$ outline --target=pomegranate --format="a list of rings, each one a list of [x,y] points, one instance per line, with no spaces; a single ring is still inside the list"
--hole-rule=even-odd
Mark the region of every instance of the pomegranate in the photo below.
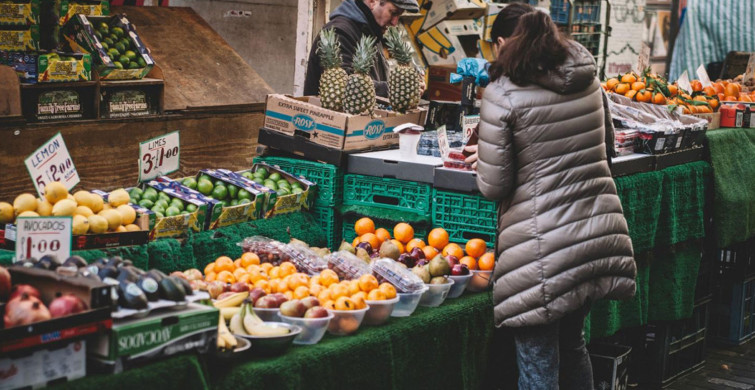
[[[9,299],[10,292],[11,288],[11,278],[9,273],[6,268],[0,266],[0,301],[5,301]]]
[[[49,310],[52,318],[56,318],[79,313],[88,309],[87,305],[79,298],[72,294],[65,294],[59,297],[58,297],[51,302],[49,306]]]
[[[28,294],[24,293],[8,302],[6,309],[4,320],[6,328],[48,320],[51,318],[50,313],[43,303],[37,298]]]
[[[11,290],[11,294],[9,299],[11,300],[16,297],[20,296],[25,293],[36,298],[40,298],[41,296],[38,290],[34,287],[30,285],[26,284],[18,284],[13,286]]]

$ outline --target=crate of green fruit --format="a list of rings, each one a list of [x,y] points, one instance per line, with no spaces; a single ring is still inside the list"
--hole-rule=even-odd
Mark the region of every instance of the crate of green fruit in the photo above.
[[[268,213],[268,217],[281,214],[299,211],[304,207],[306,210],[312,207],[316,190],[316,184],[301,176],[297,177],[285,171],[264,162],[259,163],[255,163],[250,170],[235,172],[264,190],[271,191],[276,195],[275,205],[272,211]]]
[[[314,202],[315,206],[337,206],[341,204],[343,196],[343,177],[344,173],[342,168],[331,164],[323,163],[292,158],[273,156],[261,156],[254,159],[253,163],[264,162],[276,166],[283,170],[296,176],[303,176],[308,180],[317,184],[317,191]]]
[[[443,227],[449,234],[450,242],[464,243],[473,238],[482,238],[490,247],[494,246],[497,232],[497,203],[486,199],[479,193],[473,194],[433,189],[432,216],[433,225]]]
[[[8,0],[0,1],[0,25],[15,26],[27,26],[39,24],[40,20],[40,0]]]
[[[76,15],[79,14],[89,17],[96,16],[106,16],[110,15],[110,2],[107,0],[58,0],[57,3],[58,7],[57,10],[59,21],[59,25],[64,25]]]
[[[125,80],[140,79],[146,76],[154,65],[154,60],[133,27],[123,14],[109,17],[87,17],[83,15],[77,14],[64,26],[63,35],[73,50],[91,54],[93,59],[94,67],[102,80]]]
[[[245,182],[228,176],[227,170],[203,169],[194,177],[183,178],[178,180],[184,186],[197,191],[205,196],[217,200],[220,211],[210,222],[208,229],[212,229],[263,218],[267,209],[272,209],[273,202],[270,198],[268,193]]]

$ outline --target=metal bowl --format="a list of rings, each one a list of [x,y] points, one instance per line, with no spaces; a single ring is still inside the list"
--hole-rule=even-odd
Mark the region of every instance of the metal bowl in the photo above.
[[[293,342],[297,335],[301,334],[302,328],[299,326],[281,322],[265,322],[265,324],[269,326],[286,328],[290,330],[288,334],[280,336],[270,337],[266,337],[247,335],[237,335],[235,336],[244,338],[251,342],[251,347],[250,351],[252,355],[269,356],[279,355],[286,351]]]
[[[250,349],[251,345],[250,341],[242,336],[234,335],[237,342],[237,346],[232,350],[221,350],[217,349],[216,344],[216,336],[211,338],[209,343],[209,352],[211,356],[215,359],[221,360],[226,360],[235,359],[244,356],[246,352]]]

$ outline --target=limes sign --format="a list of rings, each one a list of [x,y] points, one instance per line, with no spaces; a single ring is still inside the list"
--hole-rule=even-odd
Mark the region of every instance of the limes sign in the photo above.
[[[51,182],[59,181],[69,190],[79,183],[80,180],[76,169],[61,134],[58,133],[25,159],[25,164],[40,197],[44,195],[44,187]]]
[[[178,170],[179,166],[180,145],[179,132],[176,131],[171,133],[145,141],[140,143],[139,172],[139,181],[141,182],[152,179],[158,176],[168,174]]]
[[[30,258],[40,259],[44,255],[54,255],[61,261],[67,259],[70,255],[72,243],[72,217],[21,217],[17,218],[16,245],[16,251],[15,262]]]

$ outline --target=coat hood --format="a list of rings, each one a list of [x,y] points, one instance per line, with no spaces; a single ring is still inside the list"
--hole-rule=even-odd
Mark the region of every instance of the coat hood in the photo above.
[[[594,58],[583,46],[573,41],[569,41],[570,47],[569,53],[564,63],[557,68],[537,78],[534,83],[542,87],[563,95],[577,93],[585,90],[593,83],[597,74],[597,69]]]
[[[331,19],[338,16],[343,16],[356,22],[364,24],[368,24],[367,18],[363,12],[355,2],[355,0],[346,0],[340,5],[331,13],[330,18]]]

